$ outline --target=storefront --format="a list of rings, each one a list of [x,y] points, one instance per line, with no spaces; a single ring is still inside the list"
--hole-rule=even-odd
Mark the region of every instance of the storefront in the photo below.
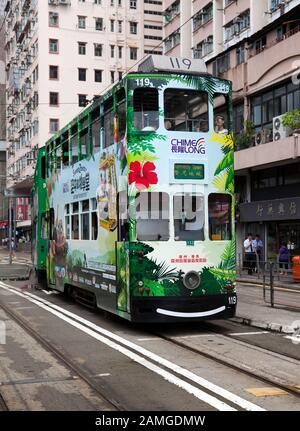
[[[278,199],[266,201],[262,201],[240,204],[240,222],[243,223],[245,237],[249,231],[254,235],[259,234],[264,244],[264,259],[276,261],[279,249],[282,243],[286,243],[290,253],[291,257],[295,255],[300,255],[300,196],[294,198]]]

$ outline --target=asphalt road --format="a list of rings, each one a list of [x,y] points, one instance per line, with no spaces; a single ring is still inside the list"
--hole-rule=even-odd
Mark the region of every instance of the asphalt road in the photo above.
[[[17,288],[7,283],[0,283],[0,318],[6,327],[6,343],[0,345],[0,394],[8,410],[155,410],[165,411],[250,410],[299,410],[300,397],[295,394],[300,387],[300,347],[282,335],[258,330],[228,321],[219,321],[212,323],[192,323],[177,325],[136,325],[101,312],[91,310],[65,299],[62,295],[33,289],[22,283],[15,283]]]

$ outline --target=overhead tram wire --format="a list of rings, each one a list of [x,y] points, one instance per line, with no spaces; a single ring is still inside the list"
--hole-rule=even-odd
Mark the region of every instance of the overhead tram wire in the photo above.
[[[145,54],[142,58],[138,60],[128,69],[122,74],[122,76],[130,72],[137,65],[146,58],[149,54]],[[116,85],[117,81],[111,84],[110,84],[103,89],[99,95],[100,98],[108,89],[109,89]],[[185,25],[193,19],[196,14],[194,14],[182,24],[178,27],[177,31],[182,29]],[[168,38],[163,38],[160,43],[153,47],[154,48],[150,51],[152,52],[161,46],[167,39]],[[89,104],[93,102],[93,98],[92,100],[88,101],[86,105],[82,110],[78,112],[77,116],[81,115]],[[70,103],[66,102],[65,103],[61,103],[58,105],[78,105],[78,102],[74,103]],[[59,27],[59,29],[71,31],[76,31],[76,29],[72,29],[64,28]],[[44,105],[51,105],[48,103],[44,103],[40,102],[37,106]],[[22,105],[26,106],[28,104],[24,103],[26,104],[21,104],[15,105],[14,103],[14,106],[22,106]],[[0,32],[2,28],[5,20],[4,18],[1,28],[0,26]],[[6,104],[0,104],[0,106],[3,105],[8,105]]]

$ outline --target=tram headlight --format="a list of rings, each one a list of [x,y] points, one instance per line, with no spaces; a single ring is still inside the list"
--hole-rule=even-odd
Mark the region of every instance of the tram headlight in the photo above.
[[[183,281],[184,286],[188,289],[193,290],[199,287],[201,280],[201,278],[197,271],[190,271],[184,276]]]

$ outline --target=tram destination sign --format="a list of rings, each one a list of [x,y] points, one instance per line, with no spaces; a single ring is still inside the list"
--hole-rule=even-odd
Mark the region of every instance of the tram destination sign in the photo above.
[[[175,163],[174,166],[174,179],[181,180],[203,180],[205,177],[205,169],[204,164],[191,164]]]

